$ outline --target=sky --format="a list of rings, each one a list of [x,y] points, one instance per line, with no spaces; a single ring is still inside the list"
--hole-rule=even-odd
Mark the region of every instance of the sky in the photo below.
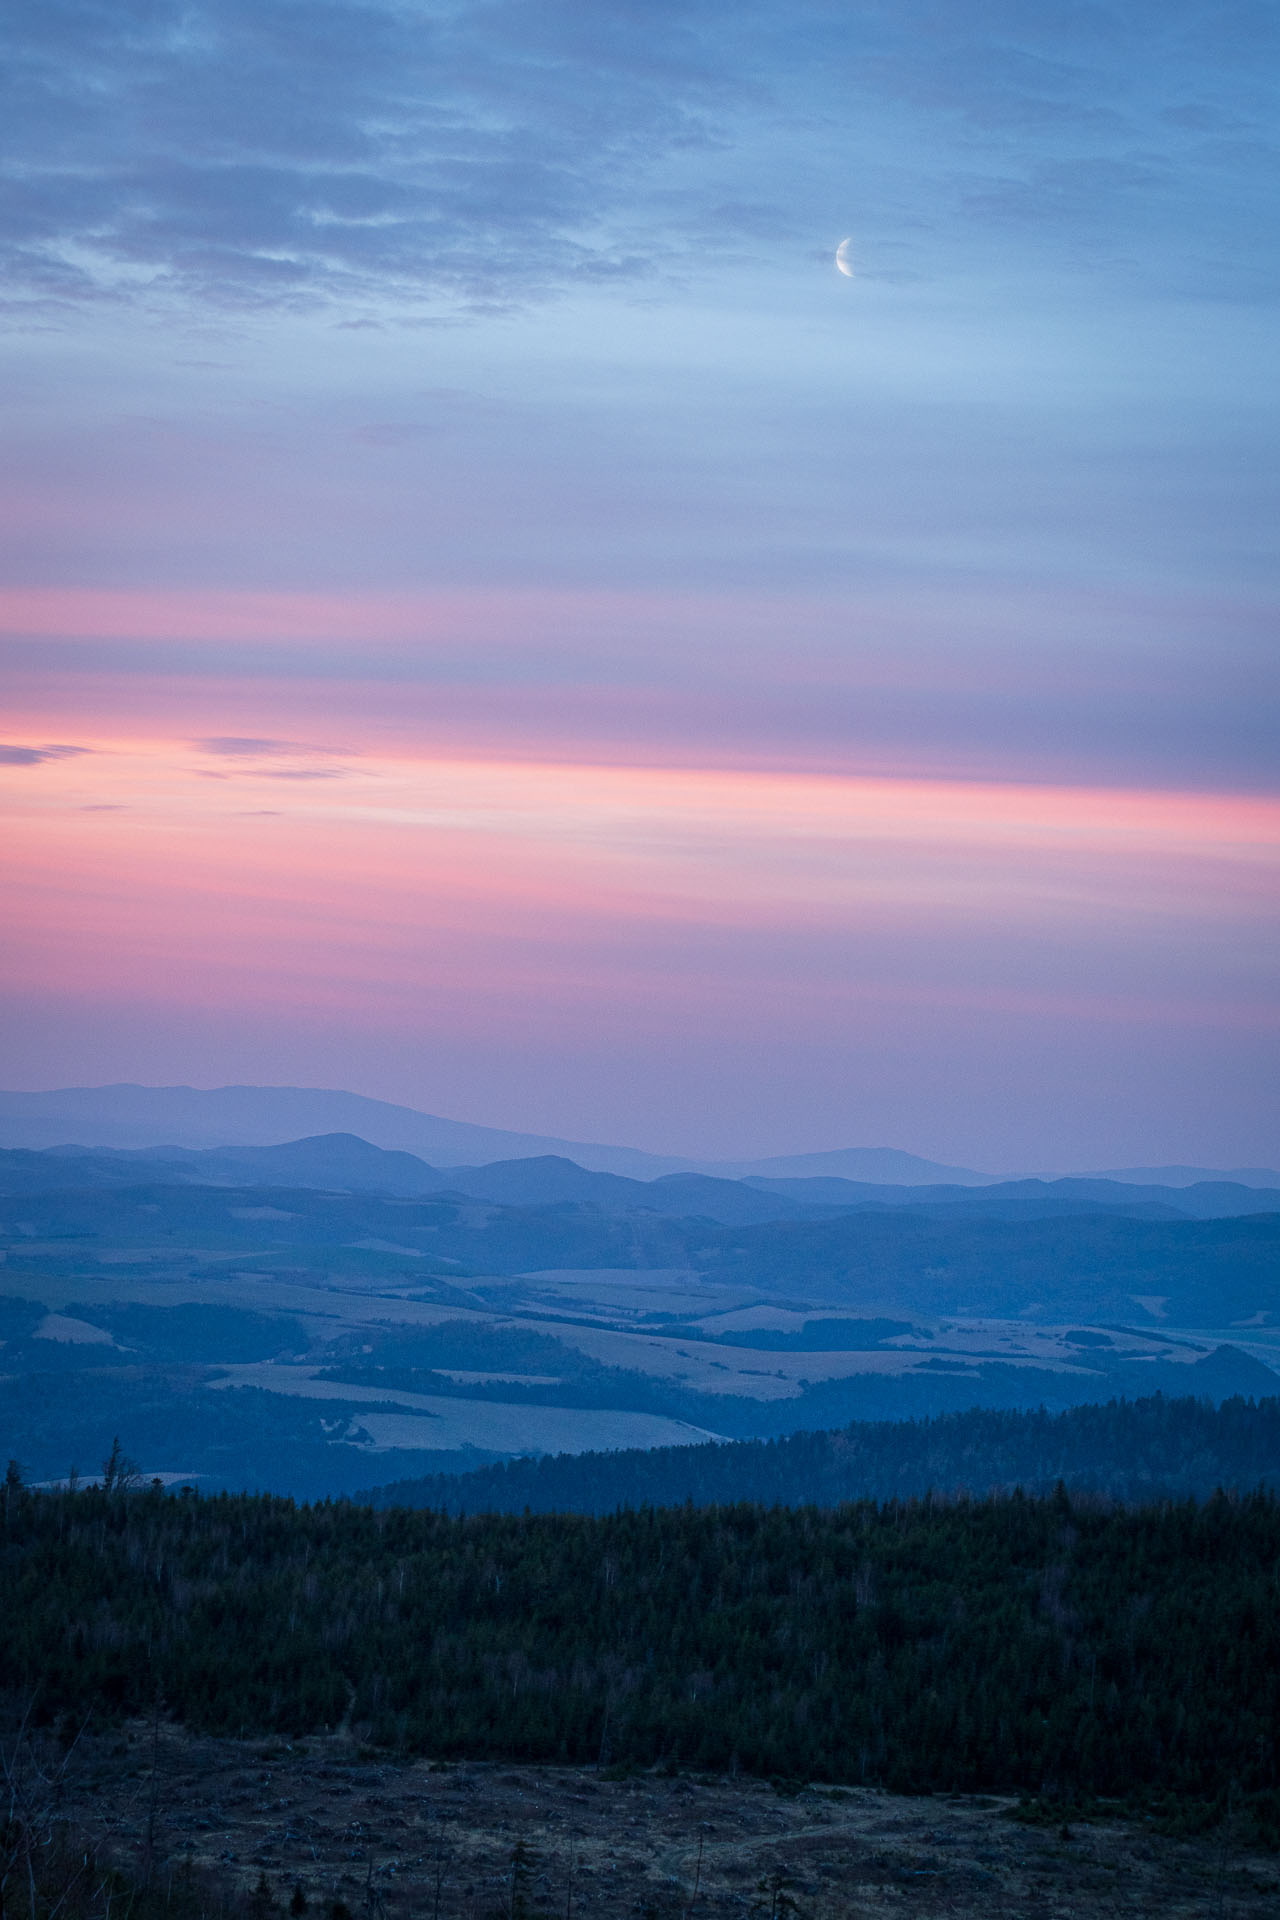
[[[465,1120],[714,1158],[887,1144],[990,1171],[1279,1161],[1277,631],[1280,16],[1247,0],[573,0],[13,0],[0,65],[0,864],[0,1082],[15,1089],[117,1081],[339,1085]]]

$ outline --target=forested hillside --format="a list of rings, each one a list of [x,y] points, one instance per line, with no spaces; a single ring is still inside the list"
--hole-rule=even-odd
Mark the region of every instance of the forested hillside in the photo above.
[[[369,1742],[439,1755],[681,1765],[920,1790],[1019,1788],[1060,1798],[1174,1796],[1186,1807],[1235,1804],[1276,1837],[1280,1755],[1280,1506],[1271,1495],[1129,1509],[1018,1496],[973,1503],[852,1504],[828,1512],[744,1505],[584,1516],[452,1517],[339,1503],[306,1509],[272,1497],[193,1497],[113,1486],[58,1494],[6,1490],[0,1596],[3,1671],[46,1719],[163,1711],[207,1731],[300,1734],[346,1721]]]
[[[1217,1407],[1195,1398],[1167,1399],[1158,1395],[1140,1401],[1078,1406],[1065,1412],[972,1410],[921,1420],[854,1423],[836,1432],[799,1432],[768,1440],[512,1460],[458,1473],[394,1483],[362,1497],[379,1506],[410,1505],[460,1513],[579,1512],[603,1514],[627,1507],[741,1503],[828,1506],[851,1500],[919,1497],[928,1493],[1051,1492],[1058,1483],[1123,1501],[1210,1496],[1217,1489],[1280,1488],[1280,1398],[1227,1400]]]
[[[733,1225],[577,1202],[532,1207],[452,1195],[413,1197],[292,1187],[159,1184],[1,1196],[0,1460],[12,1453],[38,1483],[91,1469],[117,1432],[148,1474],[225,1490],[258,1489],[311,1499],[510,1459],[752,1439],[985,1409],[1062,1409],[1160,1393],[1212,1400],[1277,1392],[1275,1308],[1280,1257],[1280,1214],[1199,1221],[1084,1212],[1055,1218],[987,1218],[958,1206]],[[556,1163],[559,1177],[630,1184]],[[895,1491],[902,1482],[875,1480],[847,1491]],[[1204,1475],[1171,1484],[1209,1490]]]
[[[719,1285],[760,1290],[771,1298],[879,1312],[1105,1320],[1166,1319],[1170,1326],[1222,1328],[1273,1311],[1280,1260],[1280,1213],[1228,1219],[1138,1218],[1102,1210],[1055,1217],[974,1218],[966,1208],[888,1209],[732,1226],[650,1211],[614,1212],[587,1204],[513,1205],[434,1196],[413,1200],[294,1187],[137,1185],[125,1188],[44,1191],[0,1198],[0,1245],[18,1277],[71,1261],[82,1269],[99,1248],[191,1250],[185,1270],[207,1272],[230,1257],[250,1254],[311,1272],[365,1253],[382,1277],[410,1278],[459,1301],[468,1280],[563,1270],[687,1270]]]

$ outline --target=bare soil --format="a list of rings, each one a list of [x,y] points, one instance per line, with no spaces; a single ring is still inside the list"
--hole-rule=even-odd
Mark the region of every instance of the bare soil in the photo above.
[[[1273,1920],[1280,1908],[1280,1860],[1244,1850],[1228,1831],[1195,1841],[1169,1839],[1140,1824],[1118,1820],[1039,1828],[1010,1819],[1011,1800],[968,1797],[907,1798],[874,1791],[810,1787],[783,1794],[757,1779],[643,1774],[625,1778],[567,1767],[392,1762],[363,1752],[343,1735],[287,1746],[192,1737],[177,1729],[138,1728],[82,1744],[63,1786],[66,1813],[126,1862],[169,1875],[187,1861],[252,1890],[264,1874],[282,1915],[299,1885],[313,1920],[327,1920],[336,1901],[364,1920],[768,1920],[839,1920],[886,1915],[1008,1916],[1008,1920],[1094,1920],[1094,1916],[1158,1915],[1163,1920]]]

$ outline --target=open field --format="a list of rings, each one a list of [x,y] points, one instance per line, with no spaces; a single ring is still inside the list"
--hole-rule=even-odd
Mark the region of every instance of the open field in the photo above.
[[[719,1437],[712,1431],[656,1415],[623,1410],[533,1406],[400,1392],[389,1388],[331,1383],[313,1378],[314,1369],[266,1364],[226,1366],[210,1384],[213,1390],[247,1386],[324,1402],[367,1404],[370,1410],[359,1414],[360,1428],[369,1434],[368,1450],[415,1449],[438,1451],[474,1446],[495,1452],[571,1453],[610,1448],[661,1447],[696,1444]],[[390,1406],[404,1408],[402,1413],[385,1411]]]
[[[398,1198],[320,1189],[153,1186],[8,1195],[0,1205],[0,1367],[11,1384],[0,1410],[0,1445],[40,1481],[94,1470],[118,1432],[144,1474],[179,1475],[207,1486],[265,1485],[314,1497],[517,1454],[680,1446],[711,1437],[743,1438],[988,1407],[1060,1407],[1119,1396],[1272,1394],[1276,1378],[1274,1221],[1139,1221],[1101,1216],[1058,1221],[930,1220],[870,1215],[813,1226],[719,1227],[714,1221],[598,1211],[589,1206],[515,1207],[468,1197]],[[1177,1309],[1211,1291],[1221,1331],[1207,1332]]]
[[[394,1764],[339,1733],[292,1747],[191,1737],[175,1729],[134,1724],[118,1738],[87,1739],[70,1773],[66,1810],[127,1857],[141,1858],[153,1833],[156,1871],[169,1872],[186,1858],[232,1875],[249,1890],[263,1873],[283,1902],[299,1883],[316,1916],[340,1899],[358,1916],[482,1920],[512,1911],[512,1855],[519,1842],[530,1852],[525,1910],[557,1917],[733,1920],[780,1911],[810,1920],[911,1914],[1076,1920],[1159,1915],[1164,1920],[1255,1920],[1275,1913],[1280,1867],[1274,1856],[1243,1851],[1229,1829],[1186,1841],[1122,1819],[1032,1826],[1009,1817],[1015,1802],[991,1797],[897,1797],[874,1791],[812,1788],[782,1793],[757,1780],[640,1774],[620,1779],[585,1769],[489,1765]]]

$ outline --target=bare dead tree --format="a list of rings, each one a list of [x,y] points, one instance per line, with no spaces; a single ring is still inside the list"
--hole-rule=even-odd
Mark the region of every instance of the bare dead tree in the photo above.
[[[0,1831],[0,1920],[16,1920],[23,1907],[34,1920],[39,1907],[54,1920],[100,1871],[92,1849],[68,1846],[59,1815],[65,1783],[84,1729],[84,1723],[64,1746],[32,1726],[37,1699],[34,1690],[14,1709],[11,1732],[0,1740],[0,1790],[3,1794],[4,1816]]]
[[[149,1886],[154,1868],[156,1825],[160,1771],[160,1739],[161,1694],[157,1686],[153,1704],[151,1736],[151,1767],[144,1849],[144,1883]]]
[[[697,1859],[693,1888],[684,1911],[684,1920],[689,1920],[692,1914],[699,1895],[705,1842],[705,1830],[700,1830],[699,1835]]]
[[[444,1826],[441,1821],[437,1833],[433,1864],[433,1895],[432,1920],[440,1920],[442,1895],[444,1883],[446,1859]]]

